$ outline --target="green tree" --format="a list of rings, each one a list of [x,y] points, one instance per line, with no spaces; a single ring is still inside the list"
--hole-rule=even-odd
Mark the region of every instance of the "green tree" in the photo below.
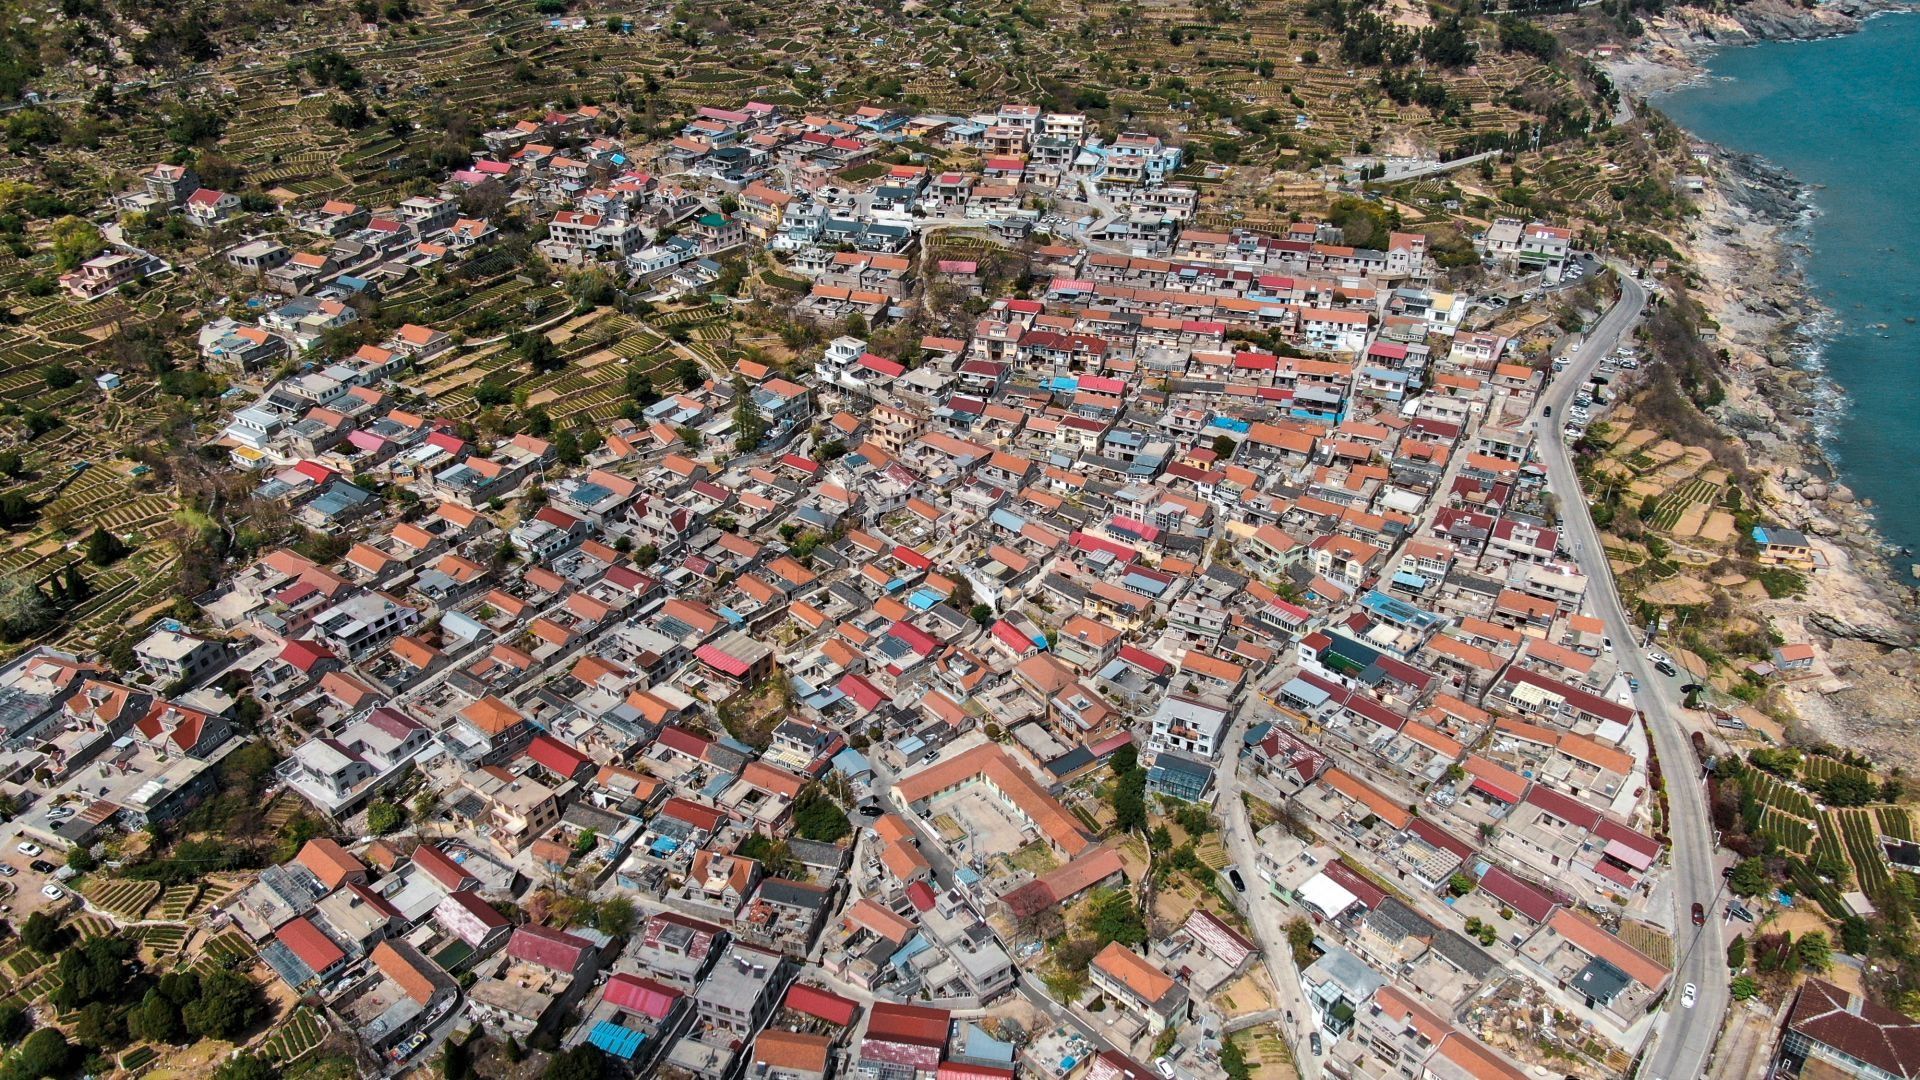
[[[1831,965],[1831,946],[1828,936],[1823,932],[1816,931],[1804,934],[1794,945],[1794,956],[1800,970],[1817,973],[1826,971]]]
[[[0,1046],[11,1046],[20,1040],[30,1029],[29,1020],[24,1008],[16,1004],[0,1005]]]
[[[1727,961],[1729,969],[1733,971],[1738,971],[1745,967],[1748,954],[1748,944],[1744,935],[1737,935],[1727,946]]]
[[[795,800],[793,812],[794,831],[804,839],[826,843],[836,842],[851,833],[851,825],[844,811],[819,784],[813,783],[803,789]]]
[[[65,216],[54,222],[48,229],[56,270],[63,272],[72,271],[82,263],[106,250],[107,242],[101,230],[90,222],[74,216]]]
[[[1217,458],[1222,461],[1230,460],[1237,449],[1238,443],[1229,436],[1223,434],[1215,437],[1212,444],[1212,449]]]
[[[24,524],[32,520],[35,512],[35,503],[23,492],[17,489],[0,493],[0,527],[12,527]]]
[[[58,955],[67,943],[69,935],[56,918],[44,911],[35,911],[27,918],[20,931],[20,941],[36,952],[49,957]]]
[[[1303,970],[1313,963],[1313,947],[1315,935],[1312,924],[1303,918],[1295,918],[1288,923],[1285,928],[1291,954],[1298,969]]]
[[[127,547],[112,531],[103,526],[96,525],[95,529],[89,534],[86,544],[86,559],[97,566],[108,566],[117,561],[127,553]]]
[[[230,1039],[249,1028],[265,1014],[265,1000],[257,985],[250,980],[233,972],[221,970],[213,973],[202,980],[199,997],[185,1006],[182,1011],[183,1019],[189,1033],[197,1036]]]
[[[1124,889],[1106,889],[1095,895],[1088,907],[1089,912],[1084,929],[1100,943],[1115,942],[1130,946],[1141,944],[1147,940],[1148,934],[1144,918],[1132,895]]]
[[[563,366],[565,362],[557,348],[544,332],[532,331],[525,334],[520,346],[520,355],[533,373],[540,374],[555,370]]]
[[[6,1064],[5,1071],[9,1079],[22,1078],[29,1080],[60,1075],[69,1067],[74,1058],[74,1048],[57,1028],[43,1027],[26,1037]]]
[[[735,450],[744,453],[751,452],[758,448],[767,431],[767,422],[744,378],[736,375],[732,382],[735,400],[733,419],[735,431]]]
[[[263,1055],[252,1053],[242,1053],[224,1062],[213,1071],[213,1080],[276,1080],[280,1074],[276,1067]]]
[[[1739,975],[1730,981],[1729,988],[1732,998],[1737,1001],[1746,1001],[1756,996],[1759,992],[1759,983],[1754,977],[1747,975]]]
[[[632,899],[622,896],[616,896],[601,902],[595,907],[593,921],[595,929],[614,937],[626,937],[632,930],[636,917],[636,909]]]
[[[1737,864],[1729,880],[1730,887],[1735,894],[1744,897],[1753,897],[1767,891],[1770,886],[1770,880],[1764,859],[1756,857],[1746,859]]]
[[[1147,815],[1145,800],[1146,771],[1136,767],[1119,776],[1113,790],[1111,801],[1115,816],[1115,827],[1122,832],[1130,833],[1146,825]]]
[[[367,814],[367,828],[376,835],[385,835],[397,830],[405,821],[405,812],[401,807],[393,803],[385,801],[378,801],[369,806]]]
[[[185,1029],[179,1007],[170,1001],[157,988],[148,990],[142,1000],[129,1011],[127,1021],[129,1033],[137,1040],[165,1043],[174,1043],[183,1040]]]
[[[591,1044],[582,1044],[571,1049],[560,1052],[552,1057],[542,1075],[542,1080],[602,1080],[606,1070],[605,1053]]]
[[[135,957],[137,947],[131,940],[117,937],[98,937],[62,951],[56,970],[62,984],[50,996],[55,1005],[66,1010],[77,1009],[97,1001],[111,1001],[125,993],[137,968]]]

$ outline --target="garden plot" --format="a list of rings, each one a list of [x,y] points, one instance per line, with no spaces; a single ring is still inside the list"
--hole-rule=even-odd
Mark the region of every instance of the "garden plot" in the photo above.
[[[93,904],[128,921],[140,920],[163,892],[160,883],[109,879],[92,883],[86,893]]]

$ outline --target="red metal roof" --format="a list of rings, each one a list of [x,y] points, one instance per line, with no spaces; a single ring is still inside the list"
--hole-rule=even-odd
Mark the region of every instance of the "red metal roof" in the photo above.
[[[509,956],[558,971],[571,972],[575,969],[583,953],[594,947],[587,940],[565,932],[539,925],[526,925],[516,930],[509,941],[507,951]]]
[[[605,996],[606,1000],[622,1008],[638,1012],[657,1020],[664,1020],[671,1012],[676,1002],[685,996],[679,991],[655,980],[617,972],[608,979]]]
[[[935,903],[935,897],[933,891],[924,880],[917,880],[908,885],[905,891],[907,897],[917,910],[924,912],[932,909]]]
[[[751,664],[729,653],[713,644],[706,644],[699,647],[695,653],[696,658],[710,667],[723,673],[737,677],[745,675],[751,668]]]
[[[304,916],[300,916],[281,926],[274,933],[276,940],[284,945],[316,974],[323,972],[345,959],[345,952],[322,932],[316,925]]]
[[[1552,897],[1497,867],[1492,867],[1481,877],[1480,886],[1487,893],[1526,917],[1534,923],[1544,923],[1556,904]]]
[[[535,736],[526,748],[525,755],[538,764],[561,777],[571,779],[591,760],[588,756],[544,732]]]
[[[795,983],[790,987],[784,1002],[786,1008],[820,1019],[841,1027],[850,1026],[857,1015],[859,1006],[856,1002],[810,985]]]
[[[944,1048],[947,1041],[950,1017],[949,1010],[886,1002],[875,1002],[870,1011],[867,1032],[868,1041],[878,1040],[925,1047]]]

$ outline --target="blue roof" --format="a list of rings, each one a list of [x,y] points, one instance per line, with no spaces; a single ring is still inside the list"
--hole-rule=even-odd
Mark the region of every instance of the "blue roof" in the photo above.
[[[583,482],[576,487],[572,496],[572,501],[579,505],[586,506],[591,506],[606,499],[614,494],[611,489],[597,483],[589,482]]]
[[[670,854],[677,850],[680,845],[679,840],[669,837],[661,836],[656,838],[650,846],[652,853],[656,855],[663,855]]]
[[[1428,582],[1424,576],[1404,570],[1399,570],[1393,575],[1392,582],[1398,585],[1403,585],[1418,590],[1424,590]]]
[[[990,521],[996,526],[1011,532],[1018,532],[1023,529],[1026,523],[1025,519],[1018,515],[1003,509],[995,509],[990,515]]]
[[[1050,389],[1072,391],[1078,388],[1078,378],[1071,376],[1054,376],[1050,381]]]
[[[915,591],[909,598],[907,602],[913,608],[924,611],[941,602],[943,598],[939,592],[929,587],[924,587]]]
[[[831,762],[834,769],[849,776],[856,776],[873,772],[871,765],[865,756],[849,746],[833,756]]]
[[[1006,1064],[1010,1068],[1014,1060],[1015,1047],[1010,1043],[991,1037],[975,1023],[967,1022],[964,1045],[967,1058]]]
[[[587,1039],[590,1044],[622,1059],[631,1059],[646,1038],[645,1033],[626,1028],[612,1021],[601,1021],[594,1026]]]
[[[892,955],[889,962],[896,968],[904,969],[915,956],[931,948],[931,944],[923,934],[916,933],[914,937],[904,946]]]

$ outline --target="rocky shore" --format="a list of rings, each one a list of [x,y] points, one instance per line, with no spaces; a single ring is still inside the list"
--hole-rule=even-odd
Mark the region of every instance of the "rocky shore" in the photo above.
[[[1799,261],[1813,201],[1804,186],[1759,158],[1706,146],[1706,191],[1697,198],[1700,212],[1686,237],[1675,237],[1703,282],[1694,294],[1718,325],[1717,346],[1729,354],[1727,399],[1712,412],[1727,436],[1744,444],[1745,456],[1759,475],[1767,516],[1818,537],[1831,566],[1811,576],[1807,594],[1791,600],[1755,600],[1788,641],[1811,641],[1821,652],[1821,677],[1793,683],[1786,693],[1801,722],[1798,734],[1894,759],[1911,753],[1913,719],[1920,716],[1920,594],[1877,531],[1873,516],[1837,478],[1816,437],[1820,420],[1842,400],[1817,361],[1817,326],[1824,313],[1809,296]],[[1808,39],[1852,32],[1870,14],[1909,6],[1868,0],[1848,0],[1810,10],[1776,0],[1759,0],[1724,13],[1679,9],[1653,20],[1638,48],[1607,63],[1610,78],[1630,97],[1644,97],[1700,76],[1702,55],[1715,48],[1770,39]]]

